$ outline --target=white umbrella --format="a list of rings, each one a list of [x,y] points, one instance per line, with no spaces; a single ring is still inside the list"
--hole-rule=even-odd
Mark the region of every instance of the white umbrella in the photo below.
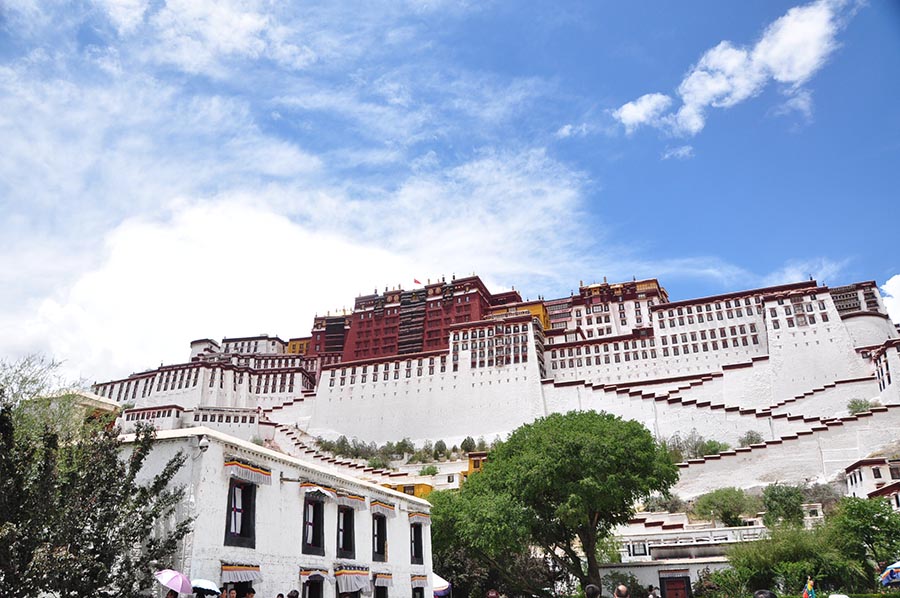
[[[208,595],[218,595],[220,592],[216,583],[206,579],[193,579],[191,582],[193,591],[195,594]]]
[[[188,594],[192,593],[192,587],[191,582],[187,576],[177,571],[169,569],[164,569],[153,574],[159,582],[166,587],[176,591],[176,592]]]

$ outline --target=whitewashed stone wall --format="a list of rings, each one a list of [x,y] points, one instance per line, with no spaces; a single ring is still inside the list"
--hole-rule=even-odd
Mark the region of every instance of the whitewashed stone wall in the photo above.
[[[393,575],[392,596],[411,598],[410,574],[426,574],[430,582],[425,595],[430,595],[432,584],[430,525],[423,528],[424,565],[413,565],[410,561],[410,529],[407,515],[410,510],[428,512],[431,506],[424,501],[346,476],[342,476],[296,459],[204,428],[161,432],[144,470],[144,475],[154,474],[180,449],[188,455],[187,461],[172,483],[185,486],[188,494],[178,509],[178,517],[195,516],[193,530],[179,548],[174,566],[190,577],[220,581],[222,562],[259,565],[263,579],[252,582],[258,596],[273,596],[300,587],[299,571],[301,566],[316,566],[331,570],[336,562],[337,508],[333,502],[326,503],[324,525],[325,557],[306,555],[301,552],[303,517],[303,499],[297,483],[279,481],[279,477],[308,479],[335,488],[342,488],[365,497],[384,500],[397,506],[397,516],[388,520],[388,563],[374,563],[371,558],[371,513],[368,509],[357,511],[355,522],[356,558],[351,561],[340,559],[341,563],[365,566],[376,571],[390,571]],[[224,545],[229,480],[223,466],[226,455],[242,457],[257,465],[272,469],[272,485],[258,485],[256,493],[256,545],[254,549]],[[336,585],[324,583],[325,598],[336,598]],[[196,447],[200,436],[209,439],[209,448],[203,453]],[[153,588],[158,596],[164,596],[164,589]]]
[[[813,428],[814,433],[801,433],[798,438],[747,450],[739,450],[734,454],[726,454],[718,458],[702,460],[681,469],[680,479],[673,491],[683,498],[692,498],[721,486],[734,486],[747,489],[764,486],[776,482],[796,484],[812,481],[825,481],[835,476],[846,467],[884,445],[896,439],[900,423],[900,404],[887,408],[883,408],[870,415],[857,418],[848,418]]]

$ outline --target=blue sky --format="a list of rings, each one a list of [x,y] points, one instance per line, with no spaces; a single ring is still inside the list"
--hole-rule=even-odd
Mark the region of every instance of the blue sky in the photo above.
[[[566,295],[581,282],[658,276],[674,300],[812,277],[830,285],[874,278],[889,296],[900,296],[900,253],[896,252],[900,150],[900,6],[893,2],[460,2],[310,3],[113,0],[65,3],[11,0],[0,6],[0,353],[10,358],[39,350],[65,361],[68,374],[98,380],[185,358],[189,339],[268,332],[286,337],[307,334],[313,315],[350,307],[356,294],[454,274],[480,273],[496,291],[514,286],[528,297]]]

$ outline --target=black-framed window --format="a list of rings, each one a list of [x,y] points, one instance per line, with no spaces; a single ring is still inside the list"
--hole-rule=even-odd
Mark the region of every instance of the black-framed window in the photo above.
[[[323,583],[321,579],[312,579],[307,581],[303,584],[302,593],[303,598],[323,598]]]
[[[381,514],[373,514],[372,519],[372,538],[373,542],[372,549],[372,560],[376,562],[387,562],[387,520],[386,516]]]
[[[324,539],[324,501],[316,497],[307,495],[304,504],[304,521],[302,551],[305,554],[310,554],[324,556],[325,552]]]
[[[337,557],[355,559],[355,540],[354,535],[355,511],[353,508],[345,506],[338,507],[337,528]]]
[[[413,588],[412,591],[412,598],[425,598],[425,593],[424,588]]]
[[[250,548],[255,548],[255,509],[256,485],[232,479],[229,485],[224,544],[228,546],[236,546]]]
[[[374,593],[374,598],[388,598],[388,588],[384,586],[376,586]]]
[[[424,564],[423,527],[421,523],[414,523],[410,525],[411,553],[411,564]]]

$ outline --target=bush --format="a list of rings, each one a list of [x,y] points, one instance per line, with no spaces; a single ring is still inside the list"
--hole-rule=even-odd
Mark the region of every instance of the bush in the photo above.
[[[727,527],[741,526],[743,514],[752,514],[757,510],[758,501],[746,494],[743,490],[732,487],[718,489],[712,492],[700,496],[694,504],[692,511],[698,516],[708,518],[715,521],[720,521]]]
[[[856,415],[863,412],[869,411],[872,407],[881,405],[878,401],[872,401],[865,399],[852,399],[847,403],[848,412],[852,415]]]
[[[420,469],[419,474],[421,476],[430,476],[437,475],[439,472],[438,468],[434,465],[426,465]]]
[[[755,444],[762,443],[764,440],[763,436],[758,432],[754,430],[748,431],[738,439],[739,447],[746,447]]]
[[[660,511],[672,513],[683,512],[687,510],[688,504],[673,493],[668,497],[659,495],[648,498],[644,503],[645,509],[650,512],[660,512]]]

